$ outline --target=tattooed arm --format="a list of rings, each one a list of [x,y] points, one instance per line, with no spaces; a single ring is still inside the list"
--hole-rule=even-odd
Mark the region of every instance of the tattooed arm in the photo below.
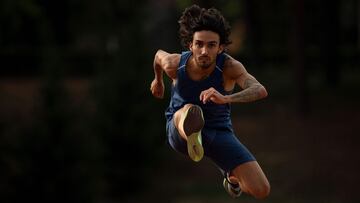
[[[229,103],[238,102],[250,102],[258,100],[267,97],[267,92],[263,85],[260,84],[253,76],[249,74],[241,63],[232,58],[230,58],[229,60],[228,58],[226,65],[230,66],[232,67],[229,67],[227,72],[224,74],[228,74],[223,77],[227,77],[231,80],[234,80],[236,84],[240,86],[242,89],[242,91],[237,92],[231,95],[229,95],[228,101]]]
[[[263,85],[260,84],[253,76],[248,73],[241,63],[229,56],[228,55],[224,65],[223,73],[224,81],[224,90],[232,90],[236,84],[240,86],[242,90],[233,94],[229,95],[223,95],[216,90],[216,89],[212,87],[206,90],[202,91],[200,95],[200,99],[203,103],[207,103],[210,100],[215,103],[220,104],[230,103],[237,102],[250,102],[258,100],[267,97],[267,92]]]
[[[267,96],[267,92],[265,88],[252,76],[248,73],[245,79],[239,79],[240,81],[243,85],[241,86],[243,89],[242,91],[229,95],[229,103],[236,102],[250,102],[258,100],[266,97]],[[241,81],[241,80],[245,80],[246,81]]]

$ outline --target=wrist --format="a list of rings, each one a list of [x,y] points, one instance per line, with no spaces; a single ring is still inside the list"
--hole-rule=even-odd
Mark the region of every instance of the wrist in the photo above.
[[[232,99],[231,95],[226,95],[225,98],[226,103],[230,103],[228,104],[232,103]]]
[[[154,79],[155,81],[159,82],[163,82],[163,78],[161,74],[161,76],[156,75]]]
[[[163,80],[163,70],[157,65],[155,65],[154,68],[155,76],[155,80],[159,81],[160,82],[164,81]]]

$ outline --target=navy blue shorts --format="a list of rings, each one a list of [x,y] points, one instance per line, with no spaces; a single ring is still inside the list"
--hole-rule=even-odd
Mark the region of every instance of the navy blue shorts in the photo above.
[[[249,161],[253,161],[256,159],[254,157],[249,151],[238,139],[235,135],[233,130],[231,127],[219,128],[213,129],[204,127],[202,130],[202,142],[204,150],[205,155],[215,162],[218,167],[226,172],[229,172],[239,165]],[[186,141],[182,139],[179,133],[174,124],[173,119],[172,119],[167,122],[166,127],[168,142],[173,149],[188,156],[187,147]]]

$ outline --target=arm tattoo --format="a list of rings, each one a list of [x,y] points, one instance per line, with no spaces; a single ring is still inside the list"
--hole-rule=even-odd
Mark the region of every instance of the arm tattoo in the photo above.
[[[260,93],[263,87],[260,83],[255,80],[251,79],[246,79],[244,83],[244,90],[241,91],[233,94],[230,96],[233,103],[234,102],[250,102],[258,100],[262,98],[261,94]]]

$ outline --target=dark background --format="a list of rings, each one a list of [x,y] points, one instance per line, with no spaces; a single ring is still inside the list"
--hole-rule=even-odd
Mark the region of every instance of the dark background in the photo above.
[[[233,29],[232,44],[227,51],[237,59],[267,88],[269,95],[268,99],[248,104],[233,104],[233,123],[239,139],[253,152],[267,175],[272,186],[272,194],[264,202],[309,202],[346,203],[359,202],[359,174],[360,69],[360,2],[356,0],[318,0],[270,1],[232,0],[217,1],[165,0],[101,0],[0,0],[0,202],[99,202],[169,202],[176,203],[259,202],[246,195],[237,200],[230,199],[221,186],[222,178],[218,170],[208,159],[195,163],[176,153],[165,142],[165,123],[164,112],[169,100],[169,80],[166,80],[165,100],[157,100],[150,95],[149,87],[153,78],[152,61],[157,48],[179,53],[184,50],[180,45],[177,22],[184,8],[194,3],[206,8],[215,7],[228,19]]]

